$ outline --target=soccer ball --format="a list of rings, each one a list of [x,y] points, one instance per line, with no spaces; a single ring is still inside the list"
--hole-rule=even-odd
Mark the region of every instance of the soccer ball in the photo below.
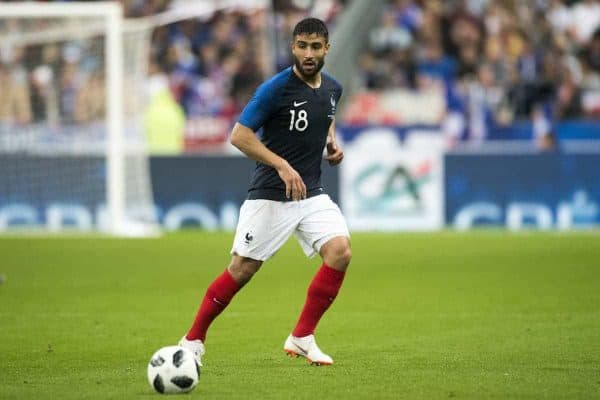
[[[198,382],[200,377],[200,368],[195,360],[193,352],[180,346],[168,346],[160,349],[154,353],[148,365],[147,372],[148,380],[150,384],[157,392],[167,394],[188,392],[194,389]]]

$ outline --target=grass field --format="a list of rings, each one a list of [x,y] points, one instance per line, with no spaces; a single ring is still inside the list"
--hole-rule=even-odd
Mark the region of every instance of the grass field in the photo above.
[[[281,348],[303,304],[306,287],[320,261],[305,259],[298,245],[292,240],[270,260],[210,329],[200,384],[187,398],[218,399],[555,399],[600,399],[600,234],[596,232],[578,234],[482,232],[463,234],[450,232],[434,234],[354,234],[353,239],[354,259],[339,297],[316,331],[320,346],[336,359],[333,367],[312,367],[300,359],[288,359]],[[88,238],[0,238],[0,271],[7,279],[0,287],[0,399],[112,399],[157,398],[146,380],[146,365],[152,353],[161,346],[175,343],[190,325],[207,284],[226,267],[232,235],[188,232],[151,240],[123,240]]]

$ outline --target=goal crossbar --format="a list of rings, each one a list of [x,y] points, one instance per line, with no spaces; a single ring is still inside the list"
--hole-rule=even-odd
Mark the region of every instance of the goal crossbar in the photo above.
[[[86,2],[53,3],[39,2],[5,3],[0,6],[0,17],[26,17],[31,18],[54,17],[96,17],[100,15],[108,15],[113,14],[120,15],[122,12],[121,4],[115,2],[104,1],[106,2],[94,2],[92,3]]]

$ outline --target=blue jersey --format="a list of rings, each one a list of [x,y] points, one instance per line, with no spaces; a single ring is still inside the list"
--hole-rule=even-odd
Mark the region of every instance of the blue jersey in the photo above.
[[[262,127],[259,137],[265,146],[284,159],[300,174],[307,188],[307,198],[324,192],[321,183],[321,162],[329,128],[334,118],[337,104],[342,94],[342,86],[329,75],[322,73],[320,88],[312,88],[298,77],[290,66],[262,84],[244,109],[238,122],[256,132]],[[252,178],[248,196],[249,199],[266,199],[280,201],[290,201],[285,195],[285,185],[274,168],[257,162]]]

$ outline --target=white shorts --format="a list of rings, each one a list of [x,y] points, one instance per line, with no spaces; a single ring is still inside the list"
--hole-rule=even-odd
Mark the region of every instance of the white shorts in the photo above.
[[[325,193],[304,200],[284,202],[260,199],[252,200],[245,200],[241,207],[239,219],[231,253],[257,260],[265,261],[277,252],[292,234],[295,234],[304,252],[308,257],[312,257],[319,252],[322,245],[332,238],[338,236],[350,237],[345,220],[339,208]]]

